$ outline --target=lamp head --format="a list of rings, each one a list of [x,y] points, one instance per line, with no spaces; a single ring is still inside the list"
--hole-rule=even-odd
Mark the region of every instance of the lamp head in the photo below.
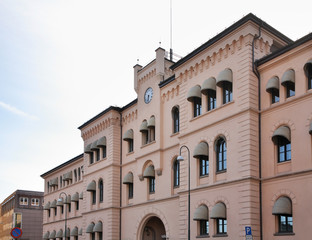
[[[181,155],[177,157],[178,162],[179,161],[183,161],[184,159]]]

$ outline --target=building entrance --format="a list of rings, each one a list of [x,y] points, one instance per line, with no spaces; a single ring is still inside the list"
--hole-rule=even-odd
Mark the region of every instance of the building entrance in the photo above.
[[[157,217],[154,216],[154,217],[149,218],[146,223],[144,229],[143,227],[142,240],[161,240],[166,239],[166,233],[164,225],[161,220]]]

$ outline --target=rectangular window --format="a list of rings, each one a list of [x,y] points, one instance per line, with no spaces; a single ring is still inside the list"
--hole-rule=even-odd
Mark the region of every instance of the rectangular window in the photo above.
[[[133,183],[129,183],[128,186],[128,190],[129,190],[128,194],[128,198],[131,199],[133,198]]]
[[[49,208],[48,210],[48,217],[52,216],[51,215],[51,212]]]
[[[210,95],[209,93],[207,97],[208,99],[208,111],[212,110],[216,108],[216,95],[214,91],[214,94],[210,93]]]
[[[279,102],[279,90],[277,89],[272,89],[271,92],[271,102],[272,104],[275,103]]]
[[[129,154],[131,152],[133,152],[133,139],[130,139],[128,142],[128,150]]]
[[[57,214],[57,208],[58,207],[54,208],[54,213],[56,217]]]
[[[91,233],[91,239],[94,240],[95,240],[95,233],[93,233],[95,232]]]
[[[92,191],[92,204],[95,205],[96,203],[96,192],[94,191]]]
[[[102,157],[105,158],[106,158],[107,153],[106,152],[106,146],[103,146],[102,149]]]
[[[64,207],[62,206],[60,206],[61,212],[62,215],[64,212]]]
[[[217,234],[226,234],[227,232],[227,220],[225,219],[216,219],[217,223]]]
[[[100,159],[100,149],[97,148],[96,151],[96,161],[99,161]]]
[[[224,81],[226,82],[223,82],[222,86],[223,94],[223,104],[230,102],[233,100],[232,87],[232,83],[228,82]]]
[[[39,206],[39,202],[41,201],[37,198],[32,198],[31,201],[31,206]]]
[[[13,227],[23,228],[22,227],[22,213],[14,213],[13,218]]]
[[[71,212],[71,203],[69,203],[68,206],[68,212]]]
[[[20,205],[28,205],[28,198],[24,197],[20,197]]]
[[[289,232],[293,232],[293,220],[292,216],[279,215],[278,218],[279,216],[279,232],[282,233]]]
[[[94,154],[95,153],[91,152],[89,154],[89,160],[90,164],[93,164],[94,162]]]
[[[76,204],[76,210],[79,210],[79,201],[77,201]]]
[[[293,84],[289,83],[288,85],[287,83],[286,90],[286,95],[287,99],[289,97],[291,97],[295,95],[295,84]]]
[[[205,176],[209,175],[209,161],[207,156],[202,156],[200,159],[200,176]]]
[[[291,143],[286,143],[282,140],[279,139],[278,146],[278,162],[283,162],[292,160],[291,159]]]
[[[308,75],[307,73],[308,77],[308,89],[312,89],[312,68],[310,67],[308,71]]]
[[[195,97],[193,103],[194,107],[193,112],[193,116],[196,117],[201,115],[202,107],[201,102],[201,98],[196,97],[196,99]]]
[[[149,193],[155,193],[155,178],[154,177],[150,177],[149,180]]]
[[[200,220],[200,235],[208,235],[209,233],[209,221],[205,220]]]

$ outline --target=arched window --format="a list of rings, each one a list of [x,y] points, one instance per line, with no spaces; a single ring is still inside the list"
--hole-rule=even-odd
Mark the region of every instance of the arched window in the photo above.
[[[124,133],[123,138],[124,141],[128,142],[128,153],[133,152],[134,149],[132,148],[134,147],[133,142],[133,131],[134,130],[130,129]]]
[[[102,202],[103,202],[104,192],[103,180],[101,178],[99,181],[99,201]]]
[[[179,116],[179,109],[178,107],[174,107],[172,110],[173,124],[173,133],[175,133],[179,132],[180,119]]]
[[[173,186],[175,187],[179,187],[180,183],[180,161],[179,161],[176,159],[173,164]]]
[[[207,96],[207,110],[209,111],[216,108],[216,79],[213,77],[211,77],[209,78],[203,82],[203,84],[201,88],[201,92],[205,95]]]
[[[197,116],[201,115],[202,111],[201,94],[201,87],[197,85],[193,87],[189,90],[189,91],[187,95],[187,100],[193,104],[193,117],[197,117]]]
[[[276,77],[272,77],[267,83],[266,87],[266,91],[271,94],[271,102],[272,104],[275,103],[279,102],[279,78],[275,76]]]
[[[308,61],[304,66],[305,76],[306,74],[307,80],[307,85],[308,89],[312,89],[312,60]]]
[[[208,150],[209,152],[208,144],[205,142],[200,142],[196,147],[194,150],[193,157],[198,159],[199,161],[199,176],[208,176],[209,174],[209,160],[208,155],[209,157]]]
[[[286,126],[282,126],[280,127],[274,131],[272,138],[272,140],[277,147],[278,158],[278,162],[283,162],[292,160],[291,159],[291,146],[290,129]]]
[[[295,95],[295,71],[292,69],[291,69],[287,71],[283,74],[281,81],[281,83],[285,88],[286,92],[286,96],[287,98]]]
[[[284,196],[277,199],[273,207],[273,209],[272,214],[276,216],[278,221],[278,232],[281,233],[292,233],[293,231],[293,225],[292,208],[292,204],[291,200],[287,197],[284,197]]]
[[[199,227],[199,236],[207,236],[209,233],[209,216],[208,209],[206,205],[201,205],[195,210],[193,220],[198,221]]]
[[[227,234],[227,224],[226,211],[226,207],[224,203],[220,202],[216,204],[212,209],[210,216],[211,219],[215,219],[215,221],[216,231],[217,235],[222,235]]]
[[[148,121],[144,120],[141,125],[140,127],[140,131],[142,134],[142,145],[144,145],[148,143],[148,138],[149,140],[148,133],[147,122]]]
[[[223,104],[230,102],[233,100],[233,89],[232,84],[233,80],[232,71],[231,69],[226,69],[219,73],[219,74],[216,81],[217,86],[222,88],[223,98]]]
[[[133,174],[134,173],[130,172],[124,177],[123,181],[123,185],[124,184],[128,185],[128,199],[132,199],[133,197]]]
[[[219,172],[226,171],[227,167],[227,148],[225,139],[222,137],[220,137],[217,141],[216,145],[217,163],[217,172]]]

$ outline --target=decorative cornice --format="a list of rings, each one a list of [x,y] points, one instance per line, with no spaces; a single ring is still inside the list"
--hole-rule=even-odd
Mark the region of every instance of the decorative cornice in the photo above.
[[[85,131],[83,131],[81,135],[84,141],[85,141],[90,138],[94,136],[108,128],[113,125],[115,125],[119,122],[119,118],[117,117],[113,118],[112,116],[111,118],[107,118],[97,124],[89,129]]]
[[[122,117],[122,121],[123,125],[127,125],[126,124],[136,120],[137,118],[137,111],[138,113],[137,109],[136,109],[132,111],[127,114],[124,114],[126,115]]]

